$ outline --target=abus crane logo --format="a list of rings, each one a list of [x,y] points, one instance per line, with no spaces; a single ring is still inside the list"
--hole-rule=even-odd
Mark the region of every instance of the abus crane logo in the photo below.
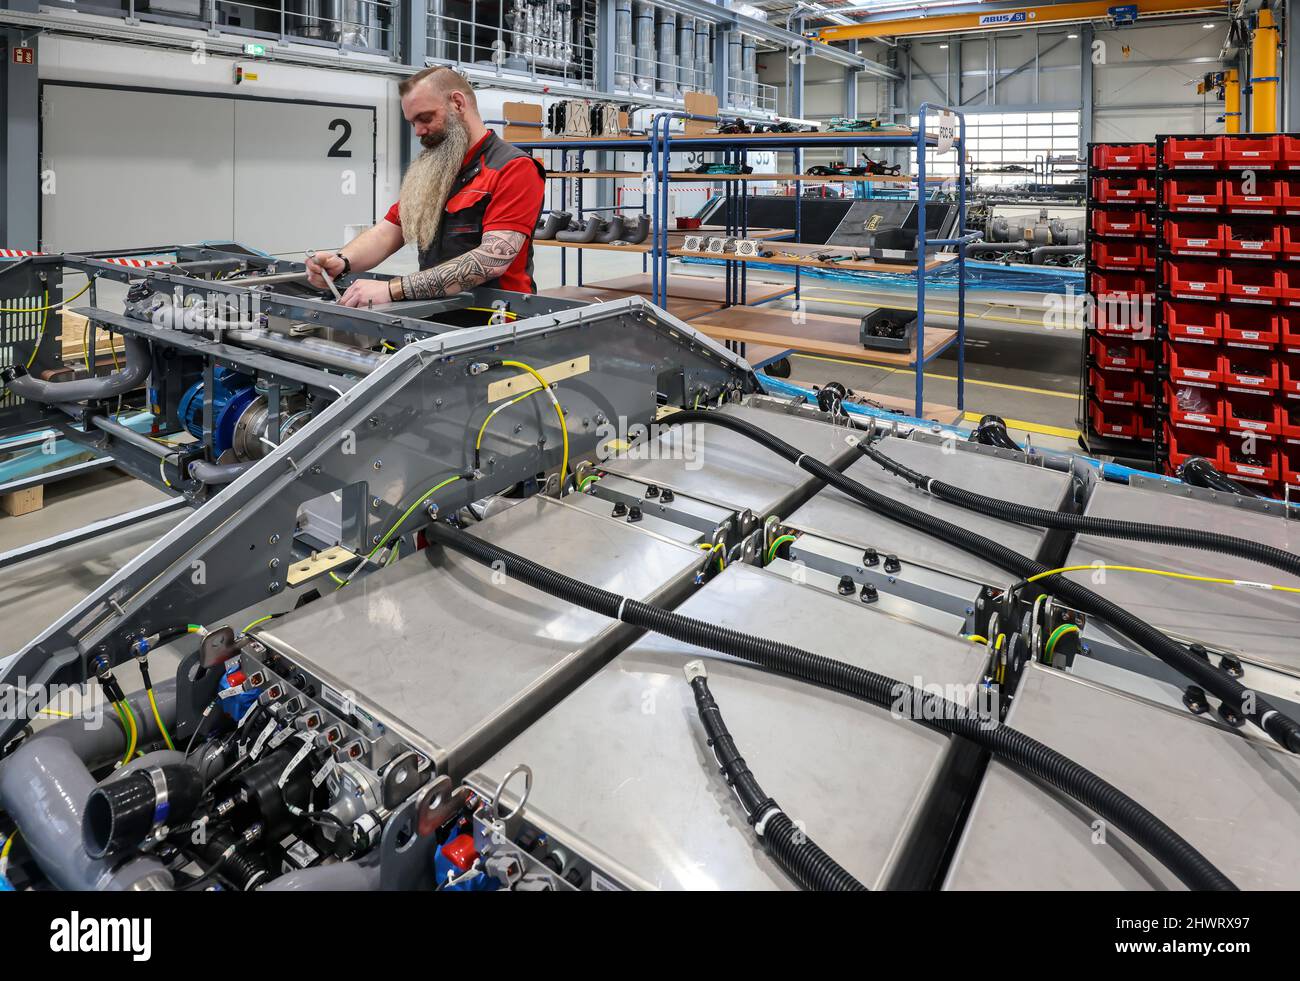
[[[151,919],[143,917],[98,918],[94,917],[82,918],[77,910],[73,910],[67,918],[57,918],[51,921],[50,949],[54,952],[81,953],[95,952],[106,953],[131,953],[133,961],[142,962],[151,959]]]

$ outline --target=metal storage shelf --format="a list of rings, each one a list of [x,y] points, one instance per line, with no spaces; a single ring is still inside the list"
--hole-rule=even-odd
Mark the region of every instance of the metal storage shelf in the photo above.
[[[920,107],[918,130],[758,134],[692,134],[672,132],[673,119],[716,122],[718,118],[666,111],[656,115],[645,137],[556,137],[516,142],[519,149],[558,152],[558,166],[547,175],[563,182],[560,208],[584,214],[581,194],[585,180],[654,178],[647,202],[651,215],[651,242],[645,247],[601,246],[602,250],[622,250],[641,254],[648,260],[652,301],[663,307],[668,301],[668,260],[689,257],[717,260],[726,264],[724,307],[746,307],[748,265],[755,263],[790,267],[795,275],[794,298],[799,301],[802,268],[824,268],[863,272],[916,273],[917,348],[903,357],[915,374],[914,415],[924,415],[924,363],[956,343],[957,349],[957,409],[964,409],[965,247],[974,238],[965,235],[966,179],[968,172],[964,153],[965,121],[962,111],[924,104]],[[742,257],[689,252],[674,247],[669,237],[669,187],[674,181],[715,182],[726,187],[727,236],[749,237],[747,200],[749,183],[787,180],[796,184],[796,243],[801,233],[801,183],[874,182],[915,185],[922,262],[905,264],[870,261],[825,262],[777,257]],[[926,175],[926,150],[939,147],[939,137],[926,132],[927,115],[951,114],[955,131],[948,149],[957,149],[958,236],[948,239],[926,238],[926,194],[919,191],[953,179]],[[818,177],[802,174],[802,149],[827,147],[878,148],[913,148],[917,154],[916,174],[896,176]],[[793,151],[795,174],[693,175],[669,169],[673,150],[715,150],[723,155],[721,162],[743,165],[749,149]],[[949,261],[957,262],[957,327],[927,340],[925,322],[926,275]],[[645,167],[642,172],[613,170],[583,171],[583,153],[602,150],[642,152]],[[930,259],[926,254],[939,249],[955,249],[952,260]],[[879,353],[864,348],[854,352],[862,360],[877,359]],[[582,257],[584,245],[577,252],[578,286],[582,286]],[[561,284],[567,286],[567,263],[562,261]],[[573,183],[574,205],[569,207],[570,179]]]

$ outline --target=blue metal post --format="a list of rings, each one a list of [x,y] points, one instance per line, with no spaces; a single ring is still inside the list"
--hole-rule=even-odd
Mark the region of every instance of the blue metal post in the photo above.
[[[965,153],[966,125],[964,113],[958,112],[960,141],[958,147],[959,210],[958,215],[958,237],[961,241],[958,247],[958,298],[957,331],[957,408],[964,414],[965,331],[966,247],[966,160]]]

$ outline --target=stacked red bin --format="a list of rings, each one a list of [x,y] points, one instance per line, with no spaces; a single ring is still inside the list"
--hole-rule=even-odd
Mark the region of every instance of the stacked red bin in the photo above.
[[[1154,143],[1097,143],[1089,146],[1086,278],[1088,314],[1084,350],[1085,416],[1084,440],[1090,452],[1140,460],[1154,459],[1157,346],[1153,335],[1156,251]]]
[[[1283,497],[1287,484],[1300,489],[1300,137],[1264,134],[1216,136],[1161,136],[1156,141],[1157,306],[1158,448],[1165,471],[1172,474],[1191,455],[1208,457],[1223,471],[1266,495]]]

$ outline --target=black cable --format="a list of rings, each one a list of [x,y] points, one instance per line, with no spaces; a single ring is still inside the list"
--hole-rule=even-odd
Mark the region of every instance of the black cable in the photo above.
[[[1056,574],[1041,581],[1043,588],[1071,607],[1103,621],[1250,720],[1290,752],[1300,752],[1300,725],[1280,712],[1259,691],[1249,691],[1235,679],[1192,654],[1156,628],[1080,584]],[[681,410],[661,419],[661,426],[698,422],[719,426],[747,436],[879,514],[977,556],[1024,579],[1049,571],[1049,567],[962,527],[920,511],[866,487],[758,427],[730,415],[700,410]]]
[[[940,499],[965,509],[1011,522],[1105,537],[1177,546],[1226,554],[1268,565],[1300,577],[1300,556],[1280,548],[1234,536],[1196,529],[1067,513],[1036,508],[978,494],[927,476],[892,459],[864,440],[857,445],[860,452],[887,470]]]
[[[783,675],[849,695],[891,711],[899,704],[912,705],[911,719],[941,732],[965,737],[1013,767],[1066,794],[1129,836],[1191,889],[1232,890],[1237,887],[1191,845],[1142,806],[1092,772],[1006,724],[991,725],[982,716],[937,695],[850,664],[823,657],[789,645],[704,622],[604,590],[563,575],[439,521],[425,529],[430,542],[449,547],[491,567],[502,568],[512,578],[586,609],[684,642],[746,660]]]
[[[721,712],[710,690],[703,662],[692,662],[686,669],[700,719],[708,736],[708,742],[726,778],[737,794],[749,822],[765,849],[784,872],[804,889],[823,891],[867,891],[865,886],[830,857],[805,834],[798,832],[794,824],[776,802],[765,794],[740,753],[722,717]]]

